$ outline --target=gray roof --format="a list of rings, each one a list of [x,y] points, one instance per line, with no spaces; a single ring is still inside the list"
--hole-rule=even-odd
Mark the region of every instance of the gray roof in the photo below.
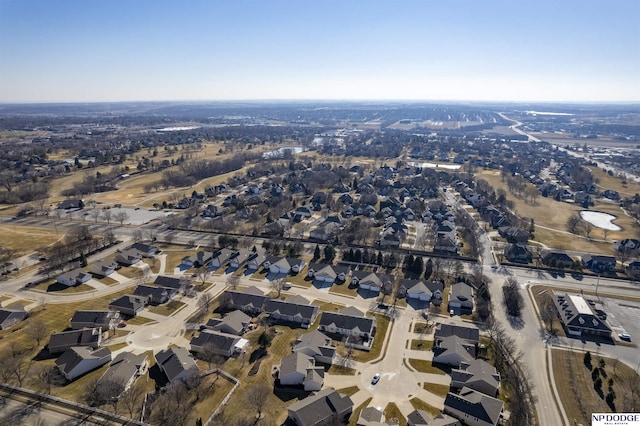
[[[145,363],[147,359],[147,355],[144,353],[137,355],[130,352],[120,352],[111,363],[108,369],[99,380],[102,382],[110,381],[123,384],[127,384],[138,372],[141,365]]]
[[[283,377],[291,373],[297,372],[306,375],[307,369],[310,367],[314,367],[315,365],[312,358],[305,354],[301,352],[295,352],[291,354],[286,356],[281,359],[280,368],[280,377]]]
[[[381,411],[374,407],[367,407],[362,409],[359,416],[358,423],[365,422],[382,422],[383,414]]]
[[[214,329],[218,329],[224,326],[231,328],[236,333],[240,333],[244,328],[251,320],[251,317],[239,310],[235,310],[228,313],[221,319],[213,318],[208,321],[207,327]]]
[[[178,277],[162,276],[157,276],[153,284],[156,286],[176,289],[180,289],[184,284],[183,279]]]
[[[9,319],[16,318],[20,321],[27,317],[27,312],[23,309],[12,309],[2,308],[0,311],[0,325],[4,322]]]
[[[467,301],[473,301],[473,290],[471,286],[463,282],[459,282],[451,285],[451,295],[450,300],[458,300],[462,302]]]
[[[459,420],[446,414],[441,413],[436,418],[432,419],[428,426],[460,426],[463,424]]]
[[[70,374],[83,360],[90,359],[101,359],[111,354],[110,348],[106,347],[95,350],[88,347],[84,347],[72,347],[64,352],[55,362],[56,366],[63,372],[66,374]]]
[[[86,328],[84,329],[61,332],[52,334],[49,343],[49,348],[54,348],[68,346],[89,346],[98,342],[101,338],[101,328]]]
[[[468,341],[457,336],[453,335],[454,336],[442,337],[433,349],[434,357],[441,357],[449,354],[456,353],[467,362],[471,362],[475,357],[475,345]]]
[[[161,287],[146,285],[138,285],[134,291],[133,295],[138,296],[150,297],[154,299],[161,299],[164,295],[168,295],[170,291],[175,289],[170,289],[166,287]]]
[[[474,359],[466,364],[461,365],[459,369],[452,369],[451,374],[452,381],[458,381],[467,384],[468,387],[474,387],[478,382],[483,382],[497,390],[499,383],[499,376],[494,366],[481,359]]]
[[[319,307],[315,305],[309,305],[307,300],[307,304],[301,304],[293,302],[278,300],[269,300],[266,304],[264,309],[266,313],[273,315],[276,314],[287,316],[294,317],[311,321],[317,314]]]
[[[229,296],[231,300],[231,304],[234,306],[244,308],[253,308],[261,311],[265,304],[271,298],[268,296],[263,294],[260,290],[255,287],[249,287],[243,291],[231,290],[225,291],[225,294]]]
[[[320,325],[327,327],[335,323],[336,328],[352,330],[357,329],[364,333],[371,333],[374,326],[374,319],[369,317],[347,315],[331,312],[323,312],[320,321]]]
[[[199,371],[194,359],[190,355],[187,349],[180,347],[175,347],[156,353],[155,358],[157,363],[167,376],[169,381],[173,381],[178,375],[187,370],[192,370]]]
[[[135,243],[129,248],[145,253],[155,251],[159,251],[159,248],[153,245],[146,244],[137,242],[139,243]]]
[[[314,330],[301,336],[296,341],[293,350],[296,351],[306,347],[310,347],[320,354],[321,348],[326,347],[331,347],[332,351],[336,349],[330,346],[332,339],[327,336],[318,330]]]
[[[289,406],[288,410],[297,414],[297,416],[302,422],[301,426],[315,425],[330,418],[335,413],[341,413],[353,408],[353,403],[349,396],[341,396],[334,388],[328,387]]]
[[[80,268],[75,269],[62,274],[58,277],[62,277],[75,280],[82,279],[88,276],[91,277],[91,275]]]
[[[434,339],[442,338],[454,335],[474,343],[479,343],[479,329],[476,327],[470,327],[457,325],[453,324],[437,323],[435,328]]]
[[[146,297],[127,294],[120,297],[114,300],[109,303],[109,307],[113,307],[127,309],[137,310],[142,307],[146,306]]]
[[[503,402],[499,400],[465,387],[461,389],[460,394],[448,393],[444,401],[445,409],[450,408],[467,414],[472,417],[479,419],[490,424],[497,424],[503,407]]]
[[[104,324],[108,324],[113,316],[120,314],[116,311],[106,310],[102,311],[82,310],[77,310],[73,315],[70,321],[71,323],[78,322],[85,323]]]
[[[238,336],[211,330],[204,330],[192,338],[190,342],[192,346],[204,347],[205,345],[209,345],[224,352],[233,352],[233,347],[242,339]]]
[[[418,410],[416,409],[410,413],[407,417],[407,421],[414,426],[428,426],[431,420],[431,416],[427,412],[423,410]]]

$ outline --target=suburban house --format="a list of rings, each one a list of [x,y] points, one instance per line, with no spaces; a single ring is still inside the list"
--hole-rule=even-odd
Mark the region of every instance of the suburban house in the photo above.
[[[452,324],[440,323],[436,323],[434,333],[434,340],[440,339],[446,337],[453,336],[457,336],[464,339],[476,344],[479,343],[479,329],[476,327],[470,327]]]
[[[79,346],[81,347],[72,347],[65,351],[61,356],[56,359],[55,364],[58,369],[67,380],[72,381],[78,377],[96,369],[111,361],[111,350],[106,347],[95,350],[89,347]]]
[[[581,296],[554,292],[553,297],[554,303],[558,311],[560,320],[565,328],[568,334],[572,336],[582,336],[583,334],[610,337],[612,331],[606,322],[606,314],[601,311],[597,311]]]
[[[444,402],[444,411],[445,413],[457,418],[469,426],[496,426],[500,419],[503,407],[503,402],[497,399],[465,387],[461,390],[459,394],[452,393],[448,393]]]
[[[320,391],[324,382],[324,367],[315,365],[314,358],[307,355],[302,352],[295,352],[282,358],[281,361],[278,374],[280,385],[289,386],[303,386],[305,391]]]
[[[159,305],[167,302],[173,298],[177,294],[176,290],[172,288],[152,286],[150,285],[140,285],[136,287],[133,293],[134,296],[146,297],[148,301],[147,303],[153,305]]]
[[[71,271],[69,271],[58,276],[56,281],[61,284],[67,286],[74,286],[89,281],[92,277],[92,275],[79,268]]]
[[[155,286],[169,288],[176,290],[179,293],[183,293],[186,291],[187,283],[185,279],[181,277],[157,276],[153,283]]]
[[[570,256],[565,253],[561,252],[551,251],[546,250],[541,253],[541,259],[542,263],[550,267],[555,268],[567,269],[572,267],[574,261]]]
[[[221,319],[215,318],[210,318],[205,327],[211,330],[218,331],[223,333],[232,334],[240,336],[244,334],[248,327],[251,321],[251,317],[240,310],[235,310],[226,314]]]
[[[400,288],[404,287],[406,289],[405,294],[407,299],[412,299],[422,301],[430,301],[433,299],[441,300],[444,289],[444,283],[437,281],[431,281],[425,282],[417,280],[403,279],[400,282]]]
[[[122,385],[122,393],[126,392],[133,384],[138,377],[145,374],[149,364],[147,355],[143,353],[138,355],[128,352],[120,352],[111,362],[109,367],[98,381],[98,385],[110,382],[114,382]]]
[[[457,367],[463,362],[470,362],[474,360],[476,355],[477,344],[454,335],[438,339],[434,339],[433,354],[434,352],[433,362]]]
[[[314,321],[318,313],[319,307],[315,305],[311,305],[309,301],[300,296],[293,296],[284,301],[282,300],[272,299],[266,302],[264,309],[270,320],[275,321],[285,321],[295,323],[304,328],[308,328],[310,324]]]
[[[298,426],[319,426],[330,420],[335,418],[340,421],[346,421],[352,412],[353,408],[353,403],[349,396],[340,395],[334,388],[329,387],[292,404],[288,408],[288,417]]]
[[[627,268],[627,272],[629,276],[636,279],[640,278],[640,261],[633,261],[628,264]]]
[[[328,241],[333,239],[337,236],[342,226],[338,223],[330,221],[326,221],[321,223],[316,227],[310,231],[310,238],[322,241]]]
[[[84,346],[96,349],[101,346],[103,333],[101,328],[86,329],[76,330],[53,333],[50,338],[47,348],[51,354],[61,353],[75,346]]]
[[[473,288],[469,285],[463,282],[459,282],[451,285],[451,293],[449,299],[449,309],[459,309],[464,312],[472,312],[474,304],[473,301]]]
[[[129,266],[133,265],[139,262],[142,258],[142,254],[140,251],[133,249],[126,249],[116,255],[115,260],[118,263]]]
[[[387,423],[383,423],[384,419],[384,415],[382,411],[374,407],[366,407],[360,411],[360,414],[356,423],[356,426],[378,426],[387,425]]]
[[[110,302],[108,306],[110,310],[118,311],[121,315],[125,315],[129,316],[134,317],[139,313],[147,306],[148,302],[148,298],[144,296],[139,296],[126,294]]]
[[[71,209],[80,209],[84,208],[84,203],[82,199],[67,199],[58,204],[58,209],[70,210]]]
[[[440,414],[432,419],[430,415],[425,411],[416,409],[410,413],[407,417],[407,426],[462,426],[459,420],[446,414]]]
[[[210,263],[213,255],[213,252],[199,251],[196,254],[184,257],[181,262],[180,266],[188,269],[192,267],[199,268]]]
[[[199,374],[199,370],[194,359],[190,355],[188,350],[182,347],[174,347],[158,352],[155,356],[156,362],[158,366],[168,378],[169,382],[173,382],[175,380],[180,380],[195,372]]]
[[[214,354],[229,357],[240,354],[245,350],[248,340],[244,339],[239,336],[205,329],[191,339],[190,343],[191,351],[195,353],[202,353],[207,350]]]
[[[330,365],[332,363],[336,353],[336,348],[331,345],[332,339],[319,331],[315,330],[314,331],[304,334],[294,342],[293,352],[301,352],[309,356],[314,358],[315,362]]]
[[[531,263],[532,259],[532,255],[525,245],[517,244],[510,244],[505,247],[504,252],[504,256],[508,261],[516,263]]]
[[[296,258],[285,258],[287,257],[280,258],[269,256],[263,263],[264,268],[269,270],[272,274],[296,274],[300,272],[304,267],[306,263],[304,260]]]
[[[117,262],[114,260],[103,260],[92,263],[90,267],[90,272],[93,274],[105,277],[115,272],[118,266]]]
[[[216,269],[220,267],[229,262],[232,257],[240,255],[237,251],[224,248],[212,254],[212,256],[210,265],[211,269]]]
[[[22,321],[28,317],[28,313],[23,309],[16,309],[0,308],[0,330],[4,330],[12,326],[18,322]]]
[[[377,274],[371,272],[363,271],[353,271],[352,274],[351,283],[353,286],[357,285],[360,289],[365,290],[372,291],[376,293],[380,292],[384,284],[383,281],[383,277]]]
[[[136,250],[141,253],[143,257],[151,258],[160,253],[160,249],[156,246],[138,242],[139,243],[134,243],[130,248],[134,250]]]
[[[499,235],[507,240],[508,242],[518,244],[526,244],[529,239],[530,235],[528,231],[518,228],[511,226],[505,226],[498,229]]]
[[[438,234],[434,246],[434,251],[450,253],[457,254],[460,248],[460,244],[455,236],[455,232],[448,233]]]
[[[80,310],[75,312],[70,320],[70,325],[72,329],[76,330],[84,328],[100,328],[103,330],[115,329],[120,319],[120,312],[111,310],[99,311],[94,311]]]
[[[340,282],[345,282],[349,272],[349,268],[342,266],[336,266],[318,263],[313,263],[309,265],[307,276],[321,283],[332,284],[337,281]]]
[[[235,290],[226,290],[221,297],[221,303],[226,302],[231,308],[238,309],[250,315],[257,315],[263,310],[266,303],[270,300],[270,296],[264,294],[261,290],[254,286],[241,290],[243,291]]]
[[[469,362],[464,362],[460,364],[458,368],[451,369],[451,387],[455,389],[460,389],[464,387],[472,389],[490,396],[496,396],[499,388],[500,380],[500,375],[492,365],[481,359],[475,359]]]
[[[612,256],[586,254],[582,256],[582,263],[584,267],[595,272],[601,272],[614,271],[616,267],[616,258]]]
[[[264,254],[258,253],[254,253],[254,255],[249,256],[246,261],[247,269],[248,270],[253,271],[257,271],[263,264],[266,260],[266,256]]]
[[[250,251],[245,249],[240,249],[242,250],[236,251],[234,255],[230,257],[229,262],[229,266],[232,268],[237,269],[242,266],[252,257],[258,256],[258,253]]]
[[[359,347],[369,350],[373,339],[375,319],[370,317],[365,317],[363,313],[352,307],[348,307],[338,312],[323,312],[320,321],[318,329],[323,332],[338,334],[348,338],[354,338],[351,343],[355,343]]]

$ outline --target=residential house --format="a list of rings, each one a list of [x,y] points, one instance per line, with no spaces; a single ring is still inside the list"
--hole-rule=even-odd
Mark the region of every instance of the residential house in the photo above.
[[[82,199],[66,199],[68,200],[64,200],[60,203],[59,204],[57,208],[60,209],[68,210],[73,209],[80,209],[84,208],[84,203]]]
[[[601,311],[597,311],[581,296],[554,292],[553,297],[554,303],[558,311],[560,320],[568,334],[572,336],[593,335],[606,337],[610,337],[612,331],[606,321],[606,314]]]
[[[120,352],[111,362],[109,367],[98,381],[98,385],[111,382],[122,385],[122,393],[126,392],[134,383],[137,378],[145,374],[148,368],[148,356],[144,353],[136,355],[131,352]]]
[[[464,362],[460,364],[458,368],[451,369],[451,388],[458,389],[465,387],[481,392],[487,395],[495,397],[498,392],[500,381],[500,375],[492,365],[481,359],[475,359],[469,362]]]
[[[141,261],[142,257],[142,253],[135,249],[126,249],[116,255],[115,260],[116,262],[124,265],[129,266],[133,265]]]
[[[454,232],[448,233],[439,233],[436,238],[434,246],[434,251],[457,254],[460,248],[460,244],[457,239]]]
[[[310,232],[310,238],[322,241],[327,241],[332,240],[340,233],[341,225],[337,223],[329,221],[326,221],[321,223],[315,228]]]
[[[203,251],[199,251],[193,255],[187,256],[184,257],[181,262],[181,267],[187,268],[187,269],[192,267],[197,268],[207,265],[211,261],[213,254],[212,252]]]
[[[258,253],[250,251],[251,250],[242,249],[235,252],[229,259],[229,266],[232,268],[237,269],[244,265],[247,261],[253,257],[258,256]]]
[[[108,306],[110,310],[118,311],[121,315],[125,315],[129,316],[134,317],[139,313],[147,306],[148,302],[148,298],[143,296],[138,296],[134,295],[126,294],[110,302]]]
[[[240,336],[244,334],[248,327],[251,321],[251,317],[240,310],[235,310],[224,315],[224,317],[220,319],[216,318],[212,318],[207,322],[206,327],[211,330],[218,331],[223,333],[232,334]]]
[[[510,244],[505,247],[504,251],[504,255],[507,260],[511,262],[518,263],[532,263],[532,255],[525,245],[518,244]]]
[[[136,250],[141,253],[143,257],[150,258],[152,258],[159,253],[160,253],[160,249],[156,246],[148,244],[137,242],[139,243],[134,243],[130,248],[134,250]]]
[[[341,395],[333,387],[328,387],[299,401],[294,403],[288,407],[288,417],[297,426],[320,426],[334,418],[340,421],[346,421],[351,414],[353,409],[353,403],[349,396]]]
[[[319,306],[309,304],[309,301],[300,296],[293,296],[286,300],[271,300],[267,301],[264,307],[264,311],[268,315],[270,320],[275,321],[283,321],[295,323],[304,328],[308,328],[310,324],[314,321],[318,313]]]
[[[263,310],[266,303],[270,300],[270,296],[264,294],[261,290],[254,286],[241,290],[225,290],[221,299],[221,305],[223,302],[231,308],[240,310],[251,315],[257,315]]]
[[[84,346],[96,349],[101,346],[103,332],[101,328],[86,329],[76,330],[53,333],[50,338],[47,348],[51,354],[61,353],[75,346]]]
[[[355,426],[380,426],[387,425],[387,423],[383,423],[384,421],[384,414],[378,409],[374,407],[367,407],[362,409]]]
[[[616,258],[612,256],[598,255],[586,254],[582,256],[582,263],[584,267],[595,272],[603,272],[614,271],[616,267]]]
[[[433,354],[434,352],[433,362],[457,367],[463,362],[470,362],[474,360],[476,355],[477,343],[474,343],[454,335],[453,336],[443,337],[438,339],[434,339]]]
[[[627,272],[629,276],[635,279],[636,279],[640,278],[640,261],[633,261],[628,264],[627,268]]]
[[[169,288],[176,290],[176,292],[181,293],[186,292],[187,282],[184,277],[157,276],[153,283],[155,286]]]
[[[530,237],[529,232],[523,229],[518,228],[510,226],[499,227],[499,235],[506,239],[508,242],[516,244],[526,244]]]
[[[351,285],[357,285],[360,289],[372,291],[376,293],[380,292],[384,284],[383,281],[383,277],[377,274],[371,272],[363,271],[352,271]]]
[[[90,268],[90,272],[95,275],[103,276],[104,277],[108,276],[114,272],[115,272],[118,266],[116,260],[108,260],[104,260],[98,261],[91,264]]]
[[[201,353],[208,351],[216,355],[230,357],[244,352],[249,341],[236,335],[229,334],[207,329],[201,331],[198,335],[193,337],[190,342],[191,351],[195,353]]]
[[[448,393],[444,402],[444,412],[459,419],[465,424],[471,426],[496,426],[500,419],[504,403],[500,400],[465,387],[461,390],[459,394],[452,393]]]
[[[374,318],[369,317],[365,317],[363,313],[354,308],[346,308],[338,312],[323,312],[320,321],[318,329],[323,332],[339,334],[347,338],[354,338],[353,343],[364,342],[359,346],[364,346],[367,350],[370,349],[371,343],[373,339],[375,322]]]
[[[270,256],[264,261],[263,265],[265,269],[269,269],[270,272],[274,274],[296,274],[300,272],[304,267],[306,263],[303,259],[282,257],[283,258],[279,258]]]
[[[298,386],[302,385],[305,391],[320,391],[324,382],[324,367],[315,365],[314,358],[307,355],[302,352],[295,352],[282,358],[280,364],[278,377],[280,385],[289,386]]]
[[[303,335],[294,342],[293,352],[301,352],[309,356],[314,358],[315,362],[329,365],[332,364],[337,349],[331,345],[332,339],[319,331],[315,330]]]
[[[222,214],[222,209],[219,209],[216,205],[210,204],[208,205],[207,205],[203,211],[202,216],[204,218],[212,218],[218,216]]]
[[[563,252],[551,251],[546,250],[541,253],[541,259],[542,263],[550,267],[555,268],[559,268],[564,269],[571,268],[573,264],[573,260],[570,256]]]
[[[418,280],[402,279],[400,282],[400,287],[404,287],[406,290],[405,294],[407,299],[412,299],[422,301],[430,301],[433,299],[437,299],[441,300],[444,289],[444,283],[437,281],[431,281],[425,282]]]
[[[78,310],[73,315],[70,321],[70,325],[72,329],[77,330],[85,328],[100,328],[103,330],[111,330],[116,328],[116,326],[120,320],[120,314],[118,311],[108,310],[99,311],[83,310]]]
[[[342,266],[336,266],[325,264],[314,263],[310,264],[307,272],[307,276],[321,283],[333,284],[335,282],[345,282],[349,272],[349,268]]]
[[[471,327],[459,325],[448,323],[436,323],[434,333],[434,340],[452,336],[457,336],[471,342],[475,344],[479,343],[479,329],[476,327]]]
[[[67,286],[74,286],[89,281],[93,276],[80,268],[67,272],[62,274],[57,277],[56,281],[60,284]]]
[[[212,256],[210,265],[211,269],[216,269],[222,266],[228,262],[232,257],[240,255],[237,251],[224,248],[212,254]]]
[[[474,304],[473,301],[473,288],[469,285],[463,282],[459,282],[451,285],[451,292],[449,300],[449,309],[459,309],[464,312],[472,312]]]
[[[81,376],[102,366],[111,360],[111,350],[107,347],[95,350],[89,347],[81,346],[79,347],[71,347],[65,351],[61,356],[56,359],[55,364],[57,368],[60,372],[67,380],[72,381]]]
[[[410,413],[407,417],[407,426],[462,426],[459,420],[446,414],[440,414],[432,419],[430,415],[425,411],[416,409]]]
[[[266,260],[266,256],[264,254],[258,253],[254,253],[254,255],[249,256],[246,262],[247,268],[247,270],[252,271],[257,271],[263,264]]]
[[[158,366],[168,378],[169,382],[182,379],[193,373],[199,373],[199,370],[194,359],[190,355],[188,350],[182,347],[174,347],[158,352],[155,356],[156,362]]]
[[[16,309],[0,308],[0,330],[5,330],[10,327],[19,322],[22,321],[28,317],[28,313],[23,309]]]
[[[177,293],[176,289],[171,288],[154,286],[150,285],[138,285],[132,294],[135,296],[147,297],[148,304],[155,305],[159,305],[167,302],[173,298]]]

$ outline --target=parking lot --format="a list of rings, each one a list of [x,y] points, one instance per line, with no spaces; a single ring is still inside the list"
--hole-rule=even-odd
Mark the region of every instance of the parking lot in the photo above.
[[[631,335],[631,341],[636,343],[640,338],[640,303],[637,303],[624,300],[606,299],[602,299],[603,305],[598,304],[598,308],[604,310],[607,314],[607,320],[613,331],[613,339],[618,340],[618,334],[625,332]]]
[[[95,209],[91,208],[86,208],[78,210],[69,210],[64,212],[63,217],[77,219],[83,219],[87,222],[95,222],[95,215],[99,210],[98,222],[103,223],[107,222],[104,216],[105,212],[109,211],[111,223],[119,224],[118,214],[126,213],[127,217],[122,224],[137,225],[143,225],[155,219],[167,217],[173,213],[167,210],[149,210],[142,208],[113,207],[108,209],[97,207]]]

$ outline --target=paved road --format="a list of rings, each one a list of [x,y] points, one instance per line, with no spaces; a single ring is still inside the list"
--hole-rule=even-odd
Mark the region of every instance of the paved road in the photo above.
[[[28,426],[40,424],[50,426],[62,425],[66,426],[95,425],[97,424],[74,416],[55,411],[31,402],[24,402],[15,400],[8,397],[0,397],[0,424],[5,425],[17,426],[22,425]]]

